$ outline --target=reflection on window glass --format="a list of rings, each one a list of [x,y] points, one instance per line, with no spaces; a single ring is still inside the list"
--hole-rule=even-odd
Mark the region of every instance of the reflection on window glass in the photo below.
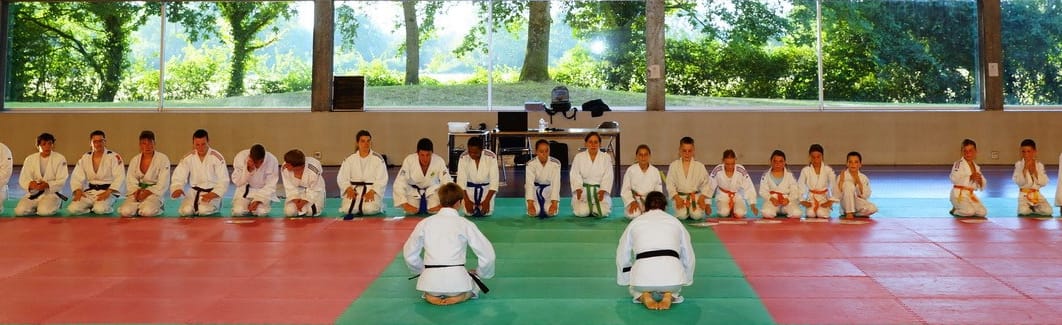
[[[1001,2],[1002,18],[1001,32],[1004,63],[1001,72],[1004,78],[1005,105],[1062,105],[1062,11],[1057,1],[1043,0],[1009,0]]]

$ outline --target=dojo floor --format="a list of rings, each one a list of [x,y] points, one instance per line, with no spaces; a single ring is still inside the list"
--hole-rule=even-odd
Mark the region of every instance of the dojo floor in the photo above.
[[[448,307],[432,306],[421,300],[400,257],[401,246],[419,218],[374,217],[345,221],[337,219],[338,199],[329,200],[324,218],[287,219],[175,218],[176,201],[167,204],[167,217],[126,219],[112,216],[11,218],[14,199],[22,194],[13,188],[0,221],[0,323],[38,323],[395,324],[760,324],[908,324],[915,323],[982,324],[1059,323],[1062,318],[1062,240],[1059,221],[1015,217],[1017,191],[1010,179],[1011,167],[985,167],[990,187],[981,195],[989,209],[989,222],[969,225],[948,216],[948,166],[866,168],[880,212],[869,224],[805,223],[795,220],[777,224],[718,225],[710,228],[689,227],[698,257],[695,284],[683,290],[687,301],[667,311],[652,311],[631,303],[625,288],[615,285],[615,244],[626,223],[618,210],[606,219],[578,219],[566,214],[546,221],[523,217],[519,182],[511,182],[502,190],[495,216],[474,221],[494,244],[498,256],[496,277],[485,281],[492,291],[476,301]],[[1043,194],[1053,202],[1055,179],[1051,171],[1052,181]]]

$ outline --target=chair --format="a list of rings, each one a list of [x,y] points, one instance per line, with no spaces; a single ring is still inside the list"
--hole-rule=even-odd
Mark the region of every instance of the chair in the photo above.
[[[613,155],[613,158],[617,158],[614,154],[614,136],[601,136],[601,142],[600,151]],[[604,121],[596,128],[601,129],[619,129],[619,122],[615,121]],[[586,150],[586,147],[582,147],[578,150],[581,152]]]
[[[503,156],[508,155],[514,155],[514,167],[522,165],[526,163],[526,160],[521,161],[521,157],[529,157],[533,151],[530,147],[530,137],[497,137],[497,152],[500,168],[500,177],[502,182],[507,182],[507,174]]]

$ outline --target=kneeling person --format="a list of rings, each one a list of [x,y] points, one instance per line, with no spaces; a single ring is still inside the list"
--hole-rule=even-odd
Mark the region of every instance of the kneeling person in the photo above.
[[[682,287],[692,285],[696,260],[689,233],[678,219],[666,212],[667,199],[662,192],[653,191],[646,196],[646,212],[631,221],[620,238],[616,254],[617,285],[628,286],[634,302],[644,304],[647,308],[656,310],[669,309],[672,303],[681,303],[684,299],[679,293]]]
[[[293,149],[284,154],[284,166],[282,174],[282,179],[285,189],[286,201],[284,207],[285,216],[291,217],[302,216],[319,216],[324,206],[324,200],[326,193],[321,164],[316,158],[306,157],[304,153],[297,149]]]
[[[271,209],[271,204],[280,200],[276,196],[276,191],[279,175],[279,163],[273,154],[266,151],[262,144],[254,144],[250,149],[246,149],[237,153],[233,161],[233,171],[231,177],[233,184],[237,187],[232,200],[232,216],[243,216],[249,213],[255,216],[267,216]]]
[[[108,214],[112,212],[115,199],[119,195],[125,175],[124,165],[121,156],[106,148],[106,137],[104,131],[96,130],[90,134],[91,151],[84,154],[78,161],[70,177],[73,199],[67,209],[70,214],[77,215],[92,212],[96,214]]]
[[[499,186],[499,167],[497,156],[489,150],[484,149],[483,139],[479,137],[471,137],[467,143],[467,151],[459,158],[456,180],[457,184],[465,188],[464,211],[466,215],[477,217],[490,216],[493,212],[494,198]]]

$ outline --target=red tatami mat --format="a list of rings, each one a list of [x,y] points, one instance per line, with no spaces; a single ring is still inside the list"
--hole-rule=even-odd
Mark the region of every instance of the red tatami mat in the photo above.
[[[258,219],[251,223],[232,223],[230,219],[211,218],[189,219],[153,218],[127,219],[105,218],[20,218],[0,220],[0,289],[0,323],[252,323],[331,324],[394,259],[418,218],[391,221],[380,218],[368,218],[348,222],[332,219]]]
[[[864,225],[848,225],[836,223],[803,223],[792,219],[779,224],[718,225],[714,229],[776,321],[783,324],[982,324],[1059,323],[1062,317],[1062,247],[1059,243],[1059,220],[1038,221],[1013,218],[992,219],[982,224],[966,224],[950,218],[892,218],[876,220]]]

